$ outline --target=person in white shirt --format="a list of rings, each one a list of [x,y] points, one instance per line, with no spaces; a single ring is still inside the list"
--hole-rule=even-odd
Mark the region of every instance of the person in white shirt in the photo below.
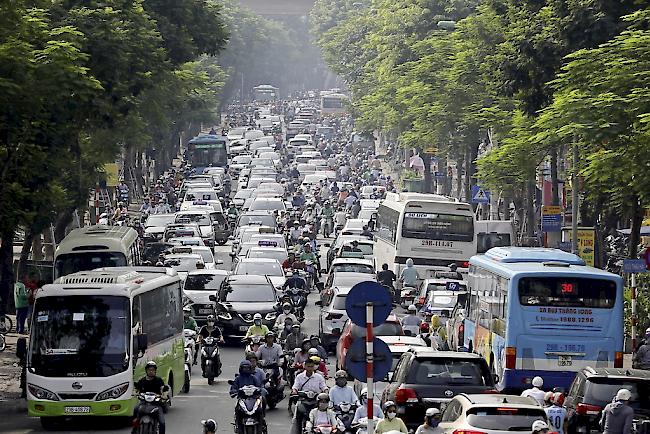
[[[550,407],[545,408],[546,413],[550,424],[553,430],[561,434],[567,434],[567,427],[564,423],[567,415],[567,410],[561,406],[564,404],[564,395],[559,392],[553,393],[552,404]]]
[[[523,397],[530,397],[534,399],[538,402],[540,406],[544,406],[544,400],[545,392],[541,389],[543,385],[543,380],[540,376],[535,376],[532,381],[532,388],[523,391],[521,395]]]
[[[316,372],[317,367],[313,360],[307,359],[304,363],[305,370],[296,376],[292,389],[292,395],[297,395],[299,391],[305,392],[310,391],[318,393],[327,392],[328,390],[323,376]],[[296,407],[294,424],[295,422],[295,426],[302,427],[302,421],[308,417],[307,409],[302,402],[299,402]]]
[[[344,402],[349,404],[358,405],[359,401],[353,389],[347,385],[347,374],[345,370],[340,370],[335,373],[335,381],[336,385],[330,389],[329,396],[333,406],[337,406]]]
[[[360,395],[360,399],[361,405],[357,409],[354,416],[353,420],[353,424],[357,424],[359,420],[363,418],[367,418],[368,410],[368,405],[367,394],[368,396],[367,388],[363,388]],[[382,411],[380,406],[373,399],[373,416],[377,418],[383,419],[384,417],[383,411]]]
[[[311,410],[305,425],[305,433],[311,433],[314,427],[321,425],[329,425],[333,427],[339,428],[340,423],[337,418],[335,412],[329,408],[330,399],[327,393],[320,393],[317,398],[317,407]]]

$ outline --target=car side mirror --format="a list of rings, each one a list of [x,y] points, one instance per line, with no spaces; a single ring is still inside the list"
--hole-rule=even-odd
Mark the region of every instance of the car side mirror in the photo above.
[[[496,385],[499,381],[499,376],[497,374],[493,374],[493,380]]]
[[[323,246],[327,248],[331,247],[331,243],[323,243]]]
[[[216,295],[209,295],[209,300],[213,302],[217,302],[217,300]]]

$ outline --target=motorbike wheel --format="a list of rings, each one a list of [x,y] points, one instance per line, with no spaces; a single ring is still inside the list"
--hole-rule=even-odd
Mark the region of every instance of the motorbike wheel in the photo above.
[[[214,381],[214,376],[211,374],[209,374],[207,378],[208,384],[209,385],[213,385]]]
[[[271,409],[275,409],[276,405],[277,407],[277,402],[274,400],[268,400],[267,403],[268,408]]]
[[[188,393],[190,389],[190,374],[187,372],[185,372],[185,375],[183,387],[182,389],[183,393]]]
[[[158,428],[157,424],[141,424],[139,425],[137,433],[140,434],[157,434],[158,432]]]
[[[245,434],[259,434],[259,425],[252,425],[254,426],[249,425],[247,426],[245,426],[244,431]]]

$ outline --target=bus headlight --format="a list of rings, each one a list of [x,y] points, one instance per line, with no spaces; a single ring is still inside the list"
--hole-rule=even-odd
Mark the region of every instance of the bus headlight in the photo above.
[[[28,383],[27,387],[30,393],[31,394],[38,399],[41,400],[59,401],[58,396],[54,393],[46,389]]]
[[[114,399],[118,398],[124,394],[128,389],[130,383],[124,383],[119,385],[112,388],[106,390],[98,394],[95,401],[100,401],[108,399]]]

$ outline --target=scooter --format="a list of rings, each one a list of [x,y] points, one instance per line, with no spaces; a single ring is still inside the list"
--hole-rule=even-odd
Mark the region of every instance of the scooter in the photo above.
[[[368,419],[369,418],[365,417],[364,418],[360,418],[357,423],[352,427],[356,429],[356,434],[368,434]],[[377,424],[381,419],[377,418],[378,417],[373,417],[374,424],[375,428]]]
[[[289,405],[290,413],[293,405],[294,409],[293,420],[295,424],[298,424],[293,432],[302,433],[304,430],[307,419],[311,410],[315,408],[317,404],[316,398],[319,392],[309,390],[307,391],[298,391],[297,395],[292,396],[289,401]],[[304,413],[300,412],[298,403],[302,403],[305,409]]]
[[[323,225],[323,235],[325,238],[329,238],[332,233],[333,229],[333,219],[330,217],[326,217],[328,218],[324,218]]]
[[[214,383],[214,378],[219,376],[221,374],[222,366],[219,349],[216,339],[211,337],[208,337],[203,340],[203,345],[201,351],[201,357],[202,373],[204,378],[207,378],[209,386]]]
[[[188,393],[190,389],[192,366],[194,362],[194,359],[196,343],[195,339],[196,333],[194,330],[189,329],[185,329],[184,332],[184,367],[185,371],[184,376],[184,381],[182,390],[184,393]]]
[[[280,369],[277,363],[262,366],[266,377],[265,386],[264,386],[267,391],[266,402],[270,409],[274,409],[281,400],[284,399],[284,387],[285,385],[282,381],[282,369]]]
[[[151,392],[144,393],[140,393],[138,396],[140,403],[136,410],[135,418],[133,422],[133,432],[137,434],[154,434],[158,433],[159,423],[159,413],[161,410],[165,412],[164,408],[165,404],[163,399],[161,396]],[[162,390],[166,392],[165,388],[169,389],[166,385]]]
[[[264,412],[263,403],[261,395],[261,389],[255,386],[250,385],[241,387],[238,391],[234,417],[235,433],[240,434],[259,434],[266,433],[266,425],[264,419]],[[232,379],[227,382],[232,385]]]
[[[305,291],[302,289],[294,287],[295,288],[287,288],[284,294],[288,294],[290,303],[292,304],[294,312],[301,323],[304,319],[304,310],[307,304],[307,297]]]
[[[261,346],[263,342],[263,338],[264,337],[255,335],[248,338],[244,338],[243,341],[248,343],[247,344],[245,348],[245,354],[249,353],[250,352],[256,353],[260,346]]]
[[[417,288],[413,287],[406,286],[401,289],[400,299],[400,303],[403,308],[408,308],[409,305],[413,304],[416,296]]]
[[[352,424],[356,410],[356,406],[350,403],[342,402],[338,405],[333,407],[336,414],[339,421],[340,421],[345,433],[349,433],[352,434],[354,431],[352,427]]]
[[[338,427],[327,424],[323,424],[321,425],[317,425],[313,427],[312,431],[316,434],[333,434],[338,432]]]

